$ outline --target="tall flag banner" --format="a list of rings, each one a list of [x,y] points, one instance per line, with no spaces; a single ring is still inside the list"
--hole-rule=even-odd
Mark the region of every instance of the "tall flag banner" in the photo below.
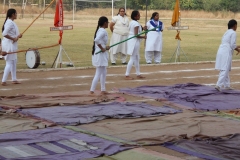
[[[63,27],[63,7],[62,0],[57,0],[56,3],[56,8],[55,12],[54,25],[56,27]],[[63,32],[63,29],[60,29],[59,32],[60,39],[59,40],[59,44],[61,44]]]
[[[179,4],[179,0],[176,0],[176,4],[175,5],[173,14],[172,19],[171,25],[174,26],[176,26],[178,21],[179,21],[180,11]]]

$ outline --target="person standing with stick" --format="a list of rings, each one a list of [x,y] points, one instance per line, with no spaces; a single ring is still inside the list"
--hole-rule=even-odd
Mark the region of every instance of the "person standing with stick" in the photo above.
[[[111,45],[124,40],[128,38],[128,34],[129,20],[127,16],[126,17],[125,9],[120,7],[118,15],[113,17],[112,21],[110,24],[110,29],[113,34],[112,35],[110,42],[110,46],[112,46]],[[112,65],[116,65],[116,60],[118,55],[122,57],[121,58],[122,64],[127,64],[126,60],[127,58],[127,44],[125,43],[121,43],[123,44],[120,44],[111,48],[110,48],[109,53],[110,51],[110,57]]]
[[[108,54],[107,49],[108,51],[110,47],[108,46],[106,46],[108,41],[108,34],[105,28],[108,28],[108,19],[105,17],[103,16],[99,18],[98,24],[94,37],[93,47],[92,54],[92,63],[96,68],[96,72],[94,77],[92,83],[90,90],[90,94],[94,94],[95,89],[100,78],[101,88],[101,94],[107,94],[105,86],[107,70],[108,62]],[[100,50],[102,52],[98,54],[97,54]]]
[[[22,34],[19,34],[19,31],[17,26],[14,20],[17,19],[17,13],[15,9],[9,9],[7,12],[6,18],[4,23],[2,27],[2,34],[4,38],[3,37],[2,44],[2,54],[4,57],[6,61],[6,65],[5,67],[1,85],[5,86],[8,84],[6,83],[9,73],[11,72],[12,79],[12,83],[15,84],[20,84],[20,83],[17,79],[16,75],[17,61],[17,53],[13,53],[16,52],[18,49],[18,39],[22,37]]]
[[[129,76],[133,64],[134,64],[136,71],[137,78],[141,78],[139,79],[146,78],[140,74],[140,65],[139,63],[140,57],[139,53],[140,49],[140,45],[141,39],[146,39],[146,36],[138,36],[134,38],[133,38],[128,41],[127,42],[127,54],[131,55],[130,56],[130,59],[128,63],[125,75],[126,76],[125,78],[126,80],[130,80],[135,79]],[[131,37],[136,35],[142,32],[142,27],[139,23],[138,20],[140,19],[140,15],[139,11],[133,11],[131,15],[131,18],[132,20],[129,25],[129,37]],[[146,27],[143,28],[146,29]]]
[[[240,46],[237,46],[236,43],[237,33],[236,35],[237,25],[237,21],[233,19],[228,22],[228,29],[223,36],[222,39],[221,45],[219,47],[216,58],[215,69],[220,71],[219,75],[218,80],[215,87],[216,90],[221,91],[222,87],[224,89],[232,89],[230,86],[230,81],[229,72],[231,69],[232,61],[232,57],[234,50],[238,51],[238,55],[240,51]]]
[[[151,64],[152,62],[152,57],[154,57],[154,63],[158,64],[161,63],[161,56],[163,40],[162,39],[162,33],[164,26],[162,22],[160,21],[159,20],[159,14],[158,12],[154,12],[152,15],[151,19],[148,21],[146,25],[148,30],[150,30],[154,28],[156,28],[156,30],[148,32],[147,36],[148,38],[146,39],[145,56],[146,62],[147,64]]]

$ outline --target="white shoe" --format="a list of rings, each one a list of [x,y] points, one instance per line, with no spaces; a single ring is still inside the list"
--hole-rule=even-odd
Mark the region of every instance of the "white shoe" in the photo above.
[[[216,85],[215,88],[216,90],[221,91],[221,88],[220,87]]]
[[[223,88],[226,90],[234,90],[234,88],[228,87]]]

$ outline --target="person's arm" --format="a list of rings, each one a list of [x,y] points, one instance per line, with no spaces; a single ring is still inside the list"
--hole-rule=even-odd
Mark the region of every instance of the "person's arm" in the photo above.
[[[97,36],[94,41],[95,41],[97,45],[101,50],[103,52],[104,52],[109,49],[109,46],[106,46],[106,48],[103,48],[101,44],[103,37],[104,39],[105,34],[102,30]]]
[[[116,23],[111,22],[110,25],[110,29],[112,33],[113,31],[114,28],[113,28],[115,24]]]
[[[139,27],[141,26],[136,26],[134,29],[134,34],[137,35],[138,33]],[[146,36],[137,36],[137,38],[142,38],[146,39]]]

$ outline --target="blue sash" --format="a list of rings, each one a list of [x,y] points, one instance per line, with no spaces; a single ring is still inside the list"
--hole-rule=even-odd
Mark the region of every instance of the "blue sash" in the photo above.
[[[154,28],[156,28],[156,31],[159,32],[162,30],[162,22],[161,21],[158,21],[158,25],[156,25],[153,19],[150,21],[150,23]],[[156,27],[157,27],[157,28]]]

